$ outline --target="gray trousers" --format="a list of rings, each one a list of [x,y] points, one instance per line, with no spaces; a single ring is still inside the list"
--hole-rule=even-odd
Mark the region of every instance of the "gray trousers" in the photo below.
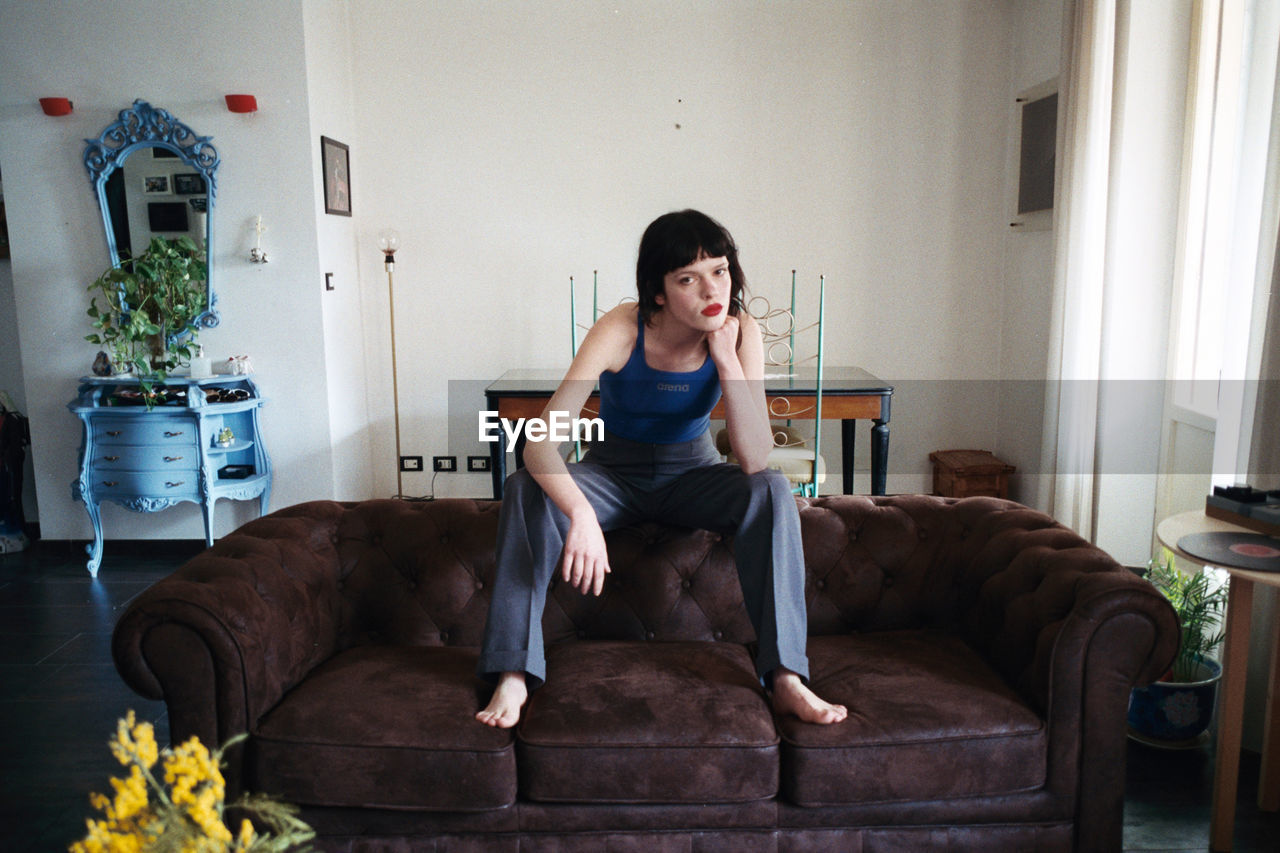
[[[604,531],[650,520],[733,535],[735,560],[748,614],[758,639],[757,671],[763,679],[780,665],[808,679],[806,648],[807,620],[804,597],[805,574],[797,507],[787,479],[772,469],[748,475],[738,465],[721,462],[709,434],[683,444],[659,445],[635,442],[610,434],[593,446],[582,462],[569,464],[567,469],[595,511]],[[546,669],[541,621],[548,585],[559,566],[569,521],[524,468],[507,478],[500,514],[494,583],[478,670],[481,676],[493,682],[500,672],[524,671],[531,689],[545,681]]]

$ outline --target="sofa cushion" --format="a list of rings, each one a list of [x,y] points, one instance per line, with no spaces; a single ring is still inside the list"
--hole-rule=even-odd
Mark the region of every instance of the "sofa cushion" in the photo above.
[[[813,689],[826,699],[848,705],[850,714],[844,722],[830,726],[807,725],[791,717],[777,722],[782,739],[782,790],[797,805],[810,806],[935,799],[1010,793],[1041,787],[1045,782],[1047,738],[1043,721],[979,656],[955,636],[933,631],[911,630],[810,638],[808,647]]]
[[[720,642],[639,642],[584,641],[548,647],[548,681],[533,693],[517,733],[521,794],[534,801],[598,803],[709,803],[746,802],[776,796],[778,775],[778,740],[771,710],[744,646]]]
[[[480,811],[512,805],[517,791],[513,732],[485,726],[474,719],[489,691],[474,675],[478,654],[470,648],[365,645],[337,655],[319,667],[260,721],[251,738],[248,756],[249,787],[277,795],[284,800],[309,805]]]

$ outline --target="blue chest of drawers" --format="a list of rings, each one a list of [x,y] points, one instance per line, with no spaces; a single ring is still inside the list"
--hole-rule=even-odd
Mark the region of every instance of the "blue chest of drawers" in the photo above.
[[[165,381],[163,401],[149,409],[141,401],[137,379],[83,377],[77,396],[67,407],[83,422],[79,477],[72,484],[73,496],[84,503],[94,530],[94,542],[88,546],[90,574],[96,577],[103,553],[103,534],[99,506],[104,499],[138,512],[155,512],[185,500],[201,505],[206,543],[211,546],[214,503],[219,498],[239,500],[258,499],[260,513],[267,513],[272,469],[261,435],[259,413],[264,401],[251,378],[243,375],[197,379],[170,377]]]

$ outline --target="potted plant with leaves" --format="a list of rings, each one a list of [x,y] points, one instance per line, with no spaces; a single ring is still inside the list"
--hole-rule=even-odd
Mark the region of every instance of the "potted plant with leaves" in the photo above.
[[[1146,687],[1132,689],[1128,714],[1129,729],[1138,736],[1168,745],[1194,744],[1210,723],[1215,705],[1217,684],[1221,674],[1221,666],[1208,656],[1223,642],[1224,632],[1222,626],[1227,597],[1227,587],[1206,571],[1188,575],[1177,568],[1171,553],[1166,550],[1160,557],[1150,560],[1145,577],[1173,604],[1181,626],[1180,648],[1172,666],[1162,679]]]
[[[118,373],[136,372],[144,395],[150,403],[156,384],[162,384],[169,371],[188,362],[196,349],[197,319],[207,308],[207,264],[204,251],[186,236],[173,239],[154,236],[146,250],[105,271],[88,289],[92,296],[88,314],[96,331],[85,339],[107,348],[113,370]]]

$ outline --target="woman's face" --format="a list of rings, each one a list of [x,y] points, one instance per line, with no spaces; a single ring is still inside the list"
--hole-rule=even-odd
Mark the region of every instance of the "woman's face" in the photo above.
[[[675,321],[703,331],[713,331],[720,328],[728,315],[729,301],[732,283],[728,260],[724,257],[712,258],[701,256],[692,263],[666,273],[663,280],[663,292],[655,297],[657,304]]]

